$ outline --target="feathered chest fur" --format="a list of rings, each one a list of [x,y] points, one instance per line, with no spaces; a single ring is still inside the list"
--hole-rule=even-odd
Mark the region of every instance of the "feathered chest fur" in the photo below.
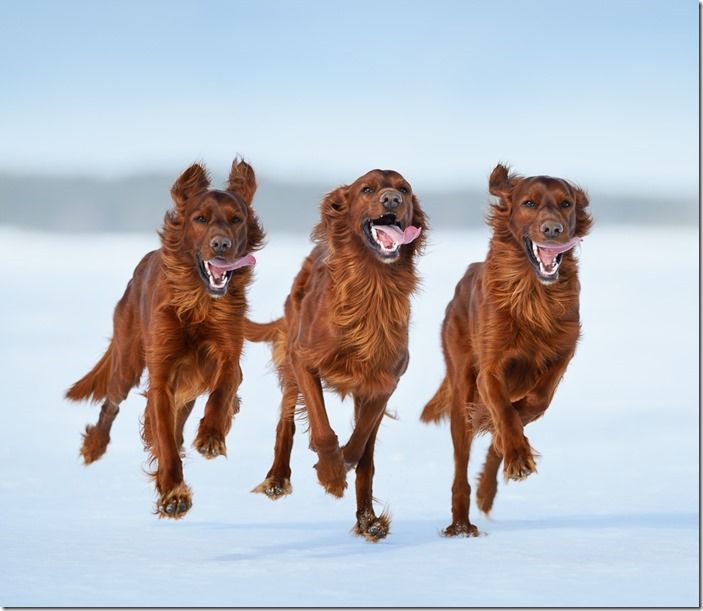
[[[320,365],[320,372],[326,383],[345,394],[363,387],[372,394],[392,392],[407,363],[408,332],[410,313],[410,296],[416,285],[415,275],[402,268],[398,270],[379,268],[361,270],[355,265],[334,265],[329,268],[330,277],[329,292],[331,311],[331,334],[335,339],[333,348]]]

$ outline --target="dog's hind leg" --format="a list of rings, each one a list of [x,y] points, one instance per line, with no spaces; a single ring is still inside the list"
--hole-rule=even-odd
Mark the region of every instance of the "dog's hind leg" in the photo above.
[[[355,418],[355,424],[354,429],[348,441],[342,449],[347,468],[354,468],[366,450],[368,442],[373,431],[376,430],[385,413],[388,397],[383,397],[370,401],[366,401],[358,397],[354,396]]]
[[[83,458],[84,463],[87,465],[99,459],[105,452],[110,440],[110,432],[113,422],[119,411],[119,405],[107,399],[102,405],[100,415],[98,421],[95,425],[87,425],[83,437],[80,453]]]
[[[502,460],[502,458],[491,443],[488,449],[483,468],[478,479],[478,486],[476,496],[477,506],[483,513],[487,514],[491,511],[497,491],[497,475],[499,471]]]
[[[80,453],[86,465],[98,460],[105,452],[109,443],[111,427],[119,411],[119,406],[126,398],[132,388],[138,385],[145,365],[144,361],[142,340],[140,332],[133,329],[134,312],[131,303],[127,298],[129,294],[129,288],[115,310],[114,334],[109,348],[102,361],[102,366],[99,370],[98,379],[94,383],[94,389],[101,387],[97,392],[104,398],[98,422],[94,425],[87,425],[84,433]],[[131,329],[127,333],[124,329]]]
[[[452,489],[452,523],[442,532],[446,536],[479,536],[479,530],[469,520],[470,485],[468,479],[468,466],[471,444],[474,432],[468,410],[468,404],[473,402],[475,390],[468,388],[468,375],[467,371],[461,371],[453,380],[454,386],[452,394],[451,419],[451,434],[453,443],[455,468]]]
[[[112,373],[107,384],[107,396],[102,405],[98,421],[95,425],[87,425],[83,437],[80,453],[86,465],[96,461],[105,453],[110,440],[110,433],[112,425],[119,412],[119,407],[133,387],[138,385],[143,368],[143,361],[139,355],[133,363],[124,358],[119,362],[111,364]],[[134,354],[134,346],[130,345],[120,353]],[[120,351],[112,352],[112,361],[118,359],[117,355]]]
[[[289,383],[284,385],[280,416],[276,431],[276,437],[273,463],[263,482],[254,488],[251,492],[262,493],[271,499],[275,500],[292,493],[290,460],[295,430],[294,418],[298,395],[298,387],[294,384]]]
[[[182,457],[185,455],[184,444],[184,426],[193,409],[195,403],[195,399],[184,404],[178,411],[176,422],[176,430],[177,442],[180,448],[180,453]]]

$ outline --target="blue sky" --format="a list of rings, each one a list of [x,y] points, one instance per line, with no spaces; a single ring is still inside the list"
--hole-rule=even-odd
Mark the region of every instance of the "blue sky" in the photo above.
[[[38,1],[4,0],[0,28],[0,75],[3,90],[0,123],[0,170],[116,175],[145,171],[177,172],[196,158],[223,172],[235,152],[243,153],[262,174],[335,183],[351,180],[371,167],[396,168],[412,180],[434,185],[483,185],[496,161],[509,162],[523,173],[565,175],[584,184],[621,191],[696,193],[698,182],[698,3],[693,0],[599,0],[583,3],[556,0],[323,2],[319,1]]]

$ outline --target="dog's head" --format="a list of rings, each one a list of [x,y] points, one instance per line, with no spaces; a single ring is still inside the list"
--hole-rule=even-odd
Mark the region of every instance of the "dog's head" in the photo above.
[[[337,188],[325,197],[321,205],[321,222],[312,234],[318,239],[325,237],[338,244],[354,241],[378,260],[387,263],[395,263],[405,253],[412,255],[422,247],[425,238],[423,231],[427,229],[427,221],[417,198],[413,193],[411,185],[396,171],[375,169],[360,177],[350,185]]]
[[[562,179],[546,176],[524,177],[510,173],[508,168],[499,164],[492,172],[489,181],[489,192],[500,199],[493,205],[490,220],[495,232],[505,238],[512,239],[524,249],[525,256],[542,284],[552,284],[558,280],[560,267],[565,253],[572,249],[589,231],[592,221],[587,209],[589,203],[586,193],[578,187]]]
[[[200,164],[194,164],[184,171],[170,190],[175,206],[167,215],[161,241],[168,250],[192,266],[192,273],[198,277],[209,295],[216,297],[226,294],[230,281],[238,269],[256,264],[251,252],[261,247],[264,234],[252,207],[252,200],[257,187],[253,168],[242,160],[234,159],[225,190],[210,190],[210,180],[207,170]]]

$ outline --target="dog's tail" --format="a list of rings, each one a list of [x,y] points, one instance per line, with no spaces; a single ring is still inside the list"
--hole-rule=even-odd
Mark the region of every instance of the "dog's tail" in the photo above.
[[[445,377],[436,393],[424,408],[420,416],[420,420],[424,422],[438,422],[448,416],[452,399],[452,391],[449,379]]]
[[[110,379],[114,349],[112,340],[105,353],[94,367],[82,378],[73,384],[70,389],[66,392],[66,398],[70,400],[77,401],[89,399],[95,402],[99,402],[107,397],[108,383]]]
[[[268,323],[257,323],[245,318],[244,323],[244,336],[246,340],[253,342],[273,342],[279,334],[285,332],[285,319],[282,317]]]

